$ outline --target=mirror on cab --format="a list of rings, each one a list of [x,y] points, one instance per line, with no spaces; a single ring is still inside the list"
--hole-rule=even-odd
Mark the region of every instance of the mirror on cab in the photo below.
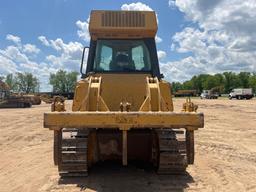
[[[87,46],[85,47],[84,48],[82,54],[81,66],[80,67],[80,72],[82,75],[86,73],[87,62],[89,53],[89,47]]]

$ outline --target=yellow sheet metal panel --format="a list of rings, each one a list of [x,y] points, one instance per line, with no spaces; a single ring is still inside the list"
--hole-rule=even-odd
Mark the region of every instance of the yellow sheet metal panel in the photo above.
[[[44,127],[52,129],[57,130],[64,127],[67,128],[121,128],[125,127],[130,128],[187,128],[185,127],[194,128],[202,128],[204,125],[204,115],[201,113],[191,113],[157,112],[69,112],[51,112],[47,113],[44,113]]]
[[[151,108],[150,111],[158,111],[162,110],[160,108],[160,99],[158,85],[156,84],[148,84],[150,95],[150,104]]]
[[[79,81],[76,88],[75,95],[73,103],[73,111],[120,111],[120,103],[123,102],[125,103],[128,102],[131,104],[130,111],[173,111],[172,97],[170,91],[170,84],[165,81],[158,81],[149,83],[147,78],[150,74],[96,74],[94,77],[92,76],[83,80]],[[93,82],[92,84],[91,79],[95,78],[101,79],[99,83]]]
[[[155,37],[157,30],[157,22],[155,12],[151,11],[109,11],[97,10],[91,12],[89,26],[89,30],[91,37],[95,40],[98,38],[114,38],[118,39],[123,38],[142,38]]]
[[[131,111],[138,111],[144,100],[146,96],[146,77],[149,74],[96,74],[95,77],[102,78],[100,85],[100,93],[96,94],[92,93],[94,88],[93,87],[93,83],[90,83],[90,78],[95,78],[93,77],[87,78],[78,82],[76,88],[73,104],[72,111],[96,111],[95,107],[92,107],[93,103],[96,104],[95,102],[100,102],[97,110],[101,111],[111,110],[112,111],[120,111],[120,102],[127,102],[131,103]],[[99,94],[101,98],[97,98],[93,99],[93,96],[98,96]]]
[[[84,111],[86,110],[86,106],[84,105],[86,105],[85,101],[88,96],[87,95],[89,84],[88,79],[85,79],[78,81],[76,87],[74,97],[72,108],[72,111]]]
[[[102,77],[101,91],[101,95],[106,104],[110,110],[111,111],[119,111],[120,109],[120,102],[127,102],[131,103],[131,111],[138,111],[144,100],[146,95],[146,76],[148,76],[148,74],[97,74],[97,75]]]
[[[173,104],[171,92],[171,87],[170,83],[169,83],[166,81],[163,80],[159,82],[160,92],[161,92],[162,100],[163,104],[166,106],[166,110],[169,111],[173,111]],[[162,111],[165,111],[164,107],[163,109],[162,107]]]

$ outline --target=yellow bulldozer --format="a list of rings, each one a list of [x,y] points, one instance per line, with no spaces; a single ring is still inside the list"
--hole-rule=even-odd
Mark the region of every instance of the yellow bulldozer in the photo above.
[[[91,37],[90,46],[84,48],[81,65],[82,79],[77,83],[72,107],[72,111],[66,111],[64,101],[56,98],[52,105],[52,111],[44,113],[44,127],[54,131],[54,162],[58,167],[60,176],[88,176],[88,170],[97,163],[112,160],[125,166],[133,162],[150,163],[159,174],[177,174],[184,173],[188,165],[194,163],[194,131],[204,126],[204,114],[196,112],[197,107],[188,99],[179,112],[174,112],[170,83],[164,80],[160,72],[155,41],[157,26],[156,16],[154,12],[146,11],[92,11],[90,16],[89,29]]]

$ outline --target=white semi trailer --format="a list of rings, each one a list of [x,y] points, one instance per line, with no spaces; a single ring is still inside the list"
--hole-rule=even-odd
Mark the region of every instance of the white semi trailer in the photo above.
[[[229,99],[234,99],[232,98],[241,99],[249,99],[253,98],[253,96],[252,89],[250,88],[237,88],[239,89],[233,89],[230,93],[229,95]]]

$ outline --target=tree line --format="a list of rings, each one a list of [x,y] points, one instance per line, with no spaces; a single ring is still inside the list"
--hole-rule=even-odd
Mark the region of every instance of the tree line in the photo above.
[[[39,92],[40,87],[40,83],[38,78],[31,73],[26,72],[22,73],[19,72],[14,74],[8,74],[5,78],[4,76],[0,76],[0,80],[4,81],[10,88],[12,92],[31,93]],[[72,92],[74,91],[77,80],[78,73],[76,72],[69,72],[62,70],[60,70],[55,73],[51,73],[49,79],[49,84],[53,87],[52,91],[56,93],[67,93]]]
[[[31,93],[38,92],[39,92],[40,87],[40,83],[37,77],[36,77],[31,73],[26,73],[28,72],[22,73],[19,72],[14,74],[9,74],[5,77],[0,77],[0,80],[4,81],[10,88],[13,92]]]
[[[253,88],[253,91],[256,92],[256,72],[252,73],[248,72],[242,72],[238,73],[230,72],[225,72],[212,75],[206,74],[202,74],[194,76],[189,80],[182,83],[180,82],[172,82],[172,91],[175,92],[178,90],[196,90],[200,93],[203,90],[213,90],[220,93],[229,93],[232,89],[237,88]],[[24,72],[26,73],[21,73],[9,74],[5,77],[0,77],[0,80],[4,81],[8,84],[12,91],[17,92],[30,93],[39,92],[40,84],[39,79],[30,73]],[[52,91],[58,93],[66,93],[73,92],[75,88],[77,80],[78,74],[77,72],[69,72],[62,70],[60,70],[55,73],[51,73],[49,79],[49,84],[52,85]]]
[[[80,74],[76,72],[68,72],[63,70],[59,70],[54,74],[50,74],[49,82],[52,86],[53,88],[53,92],[58,93],[67,93],[74,92],[74,91],[76,84],[77,80],[77,76]]]
[[[172,82],[172,91],[175,92],[178,90],[192,90],[190,89],[196,90],[200,93],[203,90],[213,90],[220,93],[229,93],[232,89],[237,88],[252,88],[255,93],[256,91],[256,72],[252,73],[248,72],[242,72],[238,73],[230,72],[226,72],[222,73],[218,73],[213,75],[207,74],[202,74],[194,76],[189,80],[182,83],[180,82]]]

